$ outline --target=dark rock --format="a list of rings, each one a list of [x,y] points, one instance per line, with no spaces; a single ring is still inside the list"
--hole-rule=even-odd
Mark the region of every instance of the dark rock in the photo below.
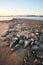
[[[21,45],[17,44],[13,47],[13,51],[17,50],[21,47],[19,46]]]
[[[20,45],[23,45],[24,44],[24,40],[20,39],[19,42]]]

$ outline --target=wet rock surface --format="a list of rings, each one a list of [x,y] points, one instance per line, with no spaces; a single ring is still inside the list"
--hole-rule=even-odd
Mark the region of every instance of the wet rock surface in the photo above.
[[[38,58],[42,54],[43,55],[43,31],[42,30],[43,30],[43,28],[41,28],[41,25],[39,26],[39,25],[33,26],[33,27],[31,25],[30,26],[26,24],[26,22],[24,23],[24,22],[15,22],[9,25],[9,27],[8,30],[5,33],[4,35],[1,36],[3,37],[3,42],[5,42],[4,46],[5,45],[5,49],[7,48],[7,49],[11,49],[9,50],[10,52],[5,53],[7,54],[7,53],[11,53],[12,54],[13,53],[13,56],[15,52],[17,56],[20,56],[22,59],[25,59],[25,61],[24,62],[25,64],[24,65],[33,65],[34,56],[33,53],[35,49],[36,51],[39,51],[37,53]],[[17,64],[14,65],[21,65],[17,63],[19,61],[19,58],[14,61],[14,59],[12,57],[9,58],[9,57],[7,61],[9,61],[11,59],[13,60],[12,63],[13,64],[16,60],[18,61],[16,62]],[[4,51],[3,50],[1,51],[5,52],[8,51],[8,50],[4,50]],[[11,63],[9,62],[9,65],[11,65]],[[2,52],[0,52],[1,54]],[[6,64],[7,62],[5,64],[8,65]],[[40,53],[42,53],[40,54]],[[4,61],[2,60],[4,62]],[[25,62],[25,61],[27,61]],[[8,54],[9,55],[9,54]],[[15,57],[15,56],[14,56]],[[6,58],[7,59],[7,58]],[[1,65],[2,65],[2,64]]]

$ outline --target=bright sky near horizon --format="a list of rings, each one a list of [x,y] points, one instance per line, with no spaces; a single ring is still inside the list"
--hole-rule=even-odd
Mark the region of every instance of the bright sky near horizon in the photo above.
[[[0,15],[28,15],[26,14],[31,15],[43,15],[43,0],[0,0]]]

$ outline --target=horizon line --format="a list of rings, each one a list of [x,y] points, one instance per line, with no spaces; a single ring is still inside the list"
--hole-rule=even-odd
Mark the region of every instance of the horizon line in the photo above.
[[[31,14],[33,15],[30,14],[28,15],[0,15],[0,17],[2,17],[6,16],[7,18],[7,16],[11,17],[16,16],[43,16],[43,15],[37,15]]]

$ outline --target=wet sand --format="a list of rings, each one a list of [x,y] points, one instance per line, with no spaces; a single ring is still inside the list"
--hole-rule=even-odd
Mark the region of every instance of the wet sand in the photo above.
[[[1,35],[2,35],[6,32],[8,28],[8,24],[3,22],[4,23],[0,22],[0,37],[1,39]]]
[[[4,47],[5,43],[6,42],[0,42],[0,65],[18,65],[19,64],[20,65],[22,59],[18,56],[17,57],[16,53],[12,53],[9,47]],[[10,23],[0,22],[0,39],[2,39],[2,37],[1,36],[7,31],[9,24]],[[21,60],[20,61],[20,59],[21,59]]]

